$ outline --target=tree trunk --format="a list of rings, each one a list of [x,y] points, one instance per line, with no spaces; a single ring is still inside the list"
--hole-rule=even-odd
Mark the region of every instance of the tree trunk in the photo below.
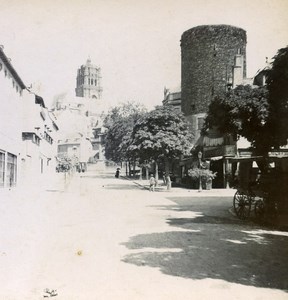
[[[129,172],[129,177],[131,177],[131,164],[129,160],[128,164]]]
[[[142,177],[143,167],[141,165],[140,170],[140,174],[139,179],[141,182],[143,178]]]
[[[156,160],[155,163],[155,175],[156,185],[154,186],[158,186],[159,177],[158,172],[158,164]]]
[[[200,174],[199,179],[199,188],[198,192],[201,192],[202,190],[202,179]]]
[[[149,180],[149,170],[147,166],[146,168],[146,175],[145,173],[146,177],[146,180]]]
[[[134,159],[133,164],[133,177],[135,180],[136,176],[136,163]]]
[[[167,190],[171,190],[171,184],[170,173],[169,162],[168,158],[165,157],[164,159],[165,165],[165,170],[166,182]]]

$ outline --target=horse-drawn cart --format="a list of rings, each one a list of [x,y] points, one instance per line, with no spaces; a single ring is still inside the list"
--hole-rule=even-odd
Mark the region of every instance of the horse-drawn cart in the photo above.
[[[287,207],[287,181],[288,157],[271,156],[267,157],[257,156],[252,157],[248,157],[232,158],[231,161],[233,168],[235,174],[232,174],[234,185],[237,189],[233,198],[233,205],[236,215],[241,219],[245,219],[252,215],[259,220],[266,221],[268,220],[273,222],[277,217],[282,208]]]

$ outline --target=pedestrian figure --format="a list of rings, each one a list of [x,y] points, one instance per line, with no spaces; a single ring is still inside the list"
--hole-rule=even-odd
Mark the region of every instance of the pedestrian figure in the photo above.
[[[163,174],[163,184],[166,185],[167,183],[166,177],[166,173],[164,171]]]
[[[120,172],[120,168],[117,168],[115,176],[117,178],[119,178]]]
[[[149,190],[154,192],[155,190],[156,181],[153,175],[154,174],[151,174],[149,183],[150,185],[150,186]]]

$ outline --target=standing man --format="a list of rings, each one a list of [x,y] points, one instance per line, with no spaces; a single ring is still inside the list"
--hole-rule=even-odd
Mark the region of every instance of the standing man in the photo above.
[[[155,187],[156,181],[152,173],[150,176],[149,186],[150,184],[149,190],[154,192],[155,191]]]
[[[167,185],[166,177],[166,173],[164,171],[163,174],[163,181],[164,185]]]

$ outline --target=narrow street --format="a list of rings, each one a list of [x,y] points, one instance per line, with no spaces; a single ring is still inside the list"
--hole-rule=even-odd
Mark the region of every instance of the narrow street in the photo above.
[[[153,299],[158,300],[199,299],[258,299],[288,299],[288,232],[280,232],[238,220],[229,210],[232,205],[232,195],[217,192],[180,190],[150,192],[139,185],[122,177],[117,180],[114,176],[114,170],[90,170],[86,173],[76,174],[66,190],[64,182],[45,191],[23,192],[13,191],[7,196],[1,197],[0,218],[0,247],[1,281],[0,299],[8,300],[31,300],[51,297],[62,300],[100,300],[119,299],[132,300]]]

